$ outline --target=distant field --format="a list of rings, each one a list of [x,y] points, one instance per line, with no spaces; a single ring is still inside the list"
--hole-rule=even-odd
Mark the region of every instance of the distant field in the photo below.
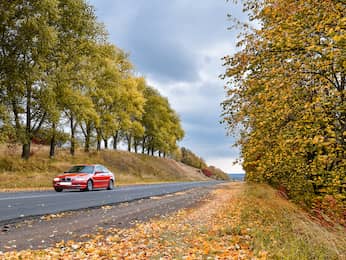
[[[32,150],[34,155],[27,161],[20,159],[20,147],[9,148],[3,144],[0,148],[0,189],[44,188],[51,187],[52,178],[68,169],[73,164],[87,163],[91,164],[96,163],[104,165],[116,174],[117,181],[117,185],[143,183],[182,181],[209,180],[202,174],[200,170],[183,164],[170,159],[158,158],[140,154],[131,153],[123,151],[105,150],[98,152],[85,153],[78,150],[73,158],[66,149],[57,149],[56,156],[53,160],[48,158],[48,147],[44,146],[34,146]]]

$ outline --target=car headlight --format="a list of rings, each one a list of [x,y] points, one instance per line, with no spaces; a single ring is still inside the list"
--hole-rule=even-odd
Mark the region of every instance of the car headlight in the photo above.
[[[60,178],[54,178],[54,181],[60,181]]]
[[[72,180],[79,181],[84,181],[88,178],[84,176],[79,176],[81,177],[76,177]]]

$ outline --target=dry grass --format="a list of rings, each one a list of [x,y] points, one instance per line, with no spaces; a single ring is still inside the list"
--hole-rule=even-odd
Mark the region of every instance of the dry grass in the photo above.
[[[206,177],[199,173],[197,169],[180,167],[174,160],[152,157],[146,155],[130,153],[123,151],[114,151],[110,150],[98,152],[94,151],[89,153],[85,153],[78,149],[74,157],[69,154],[68,150],[62,149],[58,149],[54,159],[48,159],[48,147],[44,146],[33,146],[33,156],[27,161],[20,159],[20,147],[8,147],[3,144],[0,148],[0,190],[29,188],[34,189],[46,187],[51,187],[52,178],[68,169],[72,164],[102,164],[115,173],[118,185],[127,184],[164,182],[179,181],[202,180],[206,180]]]
[[[247,185],[241,199],[240,207],[242,208],[241,217],[241,225],[252,230],[254,253],[264,250],[269,251],[269,259],[346,259],[346,229],[336,224],[333,228],[324,226],[320,223],[314,220],[304,211],[292,203],[280,197],[277,192],[268,186],[264,185]]]

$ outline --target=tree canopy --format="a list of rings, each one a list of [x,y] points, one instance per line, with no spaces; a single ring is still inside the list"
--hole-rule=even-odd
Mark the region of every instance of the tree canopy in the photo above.
[[[86,152],[93,146],[100,150],[102,142],[107,149],[109,140],[113,137],[113,148],[117,149],[118,141],[126,141],[129,151],[142,146],[142,150],[152,154],[167,155],[174,152],[177,147],[177,142],[183,138],[184,133],[180,124],[180,119],[167,100],[156,90],[148,86],[144,78],[137,76],[127,54],[122,50],[109,42],[104,26],[97,21],[93,8],[84,0],[47,0],[43,1],[16,0],[14,1],[0,1],[0,142],[20,143],[23,147],[22,158],[29,159],[31,152],[31,144],[33,140],[50,145],[50,156],[54,157],[56,144],[66,141],[66,130],[69,134],[70,153],[74,155],[76,146],[83,145]]]
[[[238,44],[239,52],[224,58],[226,70],[224,77],[227,81],[227,99],[223,102],[224,120],[230,131],[240,131],[239,143],[247,181],[265,182],[285,190],[290,197],[312,207],[333,207],[345,221],[341,214],[346,208],[346,103],[345,99],[346,69],[346,20],[345,16],[346,6],[343,1],[332,0],[324,1],[311,0],[307,1],[277,0],[253,1],[243,1],[245,11],[249,13],[251,23],[244,26]],[[257,28],[251,29],[251,24]]]

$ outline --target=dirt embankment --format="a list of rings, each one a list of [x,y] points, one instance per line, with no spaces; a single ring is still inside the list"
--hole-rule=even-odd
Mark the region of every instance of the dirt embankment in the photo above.
[[[74,164],[102,164],[115,173],[117,180],[117,184],[128,184],[179,181],[190,181],[209,180],[203,175],[200,170],[183,164],[167,158],[160,158],[141,154],[137,154],[123,151],[107,150],[103,150],[99,152],[93,152],[85,153],[79,149],[73,157],[66,149],[58,149],[54,159],[48,159],[48,147],[42,146],[33,146],[33,154],[29,161],[20,160],[20,151],[19,147],[10,149],[3,144],[0,148],[0,190],[12,189],[15,188],[19,189],[28,188],[44,188],[51,187],[51,181],[56,175],[65,171]]]

